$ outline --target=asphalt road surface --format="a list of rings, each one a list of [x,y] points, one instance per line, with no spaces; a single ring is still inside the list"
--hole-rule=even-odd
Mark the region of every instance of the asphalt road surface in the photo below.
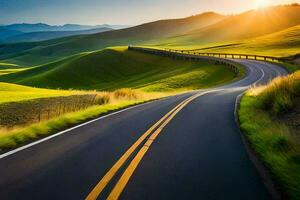
[[[251,84],[262,84],[277,76],[286,74],[285,70],[277,66],[258,61],[235,60],[244,64],[247,68],[247,76],[243,79],[219,88],[193,92],[163,99],[141,105],[97,119],[51,138],[0,156],[0,200],[13,199],[48,200],[61,199],[124,199],[128,200],[193,199],[256,199],[270,199],[268,192],[247,154],[240,137],[239,131],[234,119],[234,110],[236,98]]]

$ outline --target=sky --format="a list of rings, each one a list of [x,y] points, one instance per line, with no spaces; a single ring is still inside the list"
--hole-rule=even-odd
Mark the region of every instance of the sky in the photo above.
[[[237,14],[244,11],[255,8],[264,1],[269,5],[274,5],[292,3],[296,2],[300,4],[300,0],[0,0],[0,24],[23,23],[38,23],[40,22],[59,25],[68,23],[85,24],[91,25],[102,24],[135,25],[156,20],[163,19],[186,17],[208,11],[214,11],[223,14]]]

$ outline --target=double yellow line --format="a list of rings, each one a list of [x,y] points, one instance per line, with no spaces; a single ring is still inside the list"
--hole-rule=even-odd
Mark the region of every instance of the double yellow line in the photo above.
[[[133,144],[122,156],[105,175],[98,183],[89,194],[86,198],[86,200],[96,200],[101,193],[114,176],[138,147],[141,143],[145,141],[146,138],[150,135],[150,136],[133,159],[125,170],[121,177],[118,181],[109,195],[107,199],[110,200],[114,200],[118,199],[136,168],[145,154],[148,150],[153,142],[167,124],[174,118],[176,114],[192,101],[198,97],[210,92],[212,91],[207,92],[199,93],[192,96],[186,99],[180,103],[174,108],[165,115],[158,121],[153,125]]]

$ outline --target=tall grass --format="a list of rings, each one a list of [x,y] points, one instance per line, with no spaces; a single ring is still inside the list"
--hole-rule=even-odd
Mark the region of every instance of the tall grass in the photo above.
[[[288,111],[294,107],[296,103],[299,103],[300,93],[300,71],[299,71],[285,77],[279,77],[270,82],[268,85],[252,88],[249,93],[257,96],[260,106],[265,110],[270,110],[276,114],[280,114],[284,113]]]
[[[277,180],[290,199],[300,199],[300,148],[297,133],[294,128],[289,122],[291,121],[299,121],[300,115],[298,114],[294,114],[292,119],[285,116],[292,112],[299,106],[300,101],[300,71],[285,77],[280,77],[270,82],[268,85],[251,88],[242,99],[239,114],[241,126],[251,144],[263,161],[271,170]]]
[[[110,99],[109,95],[100,93],[96,93],[94,94],[87,94],[66,96],[35,99],[31,100],[7,103],[0,104],[0,126],[10,127],[24,125],[51,119],[52,118],[57,117],[66,113],[85,109],[88,107],[95,105],[100,105],[104,104],[109,103]]]
[[[94,99],[94,103],[84,109],[74,110],[71,112],[66,113],[62,113],[51,118],[43,118],[40,122],[28,124],[25,126],[4,127],[0,128],[0,150],[7,150],[16,147],[25,143],[36,139],[40,137],[48,135],[54,133],[58,131],[96,117],[103,114],[132,105],[154,99],[160,98],[171,94],[169,93],[146,93],[141,91],[129,89],[121,89],[113,92],[102,92],[96,95]],[[24,110],[23,116],[29,113]],[[54,104],[53,107],[57,109],[57,105]],[[46,98],[45,101],[49,101]],[[80,106],[76,107],[80,109]],[[73,100],[71,96],[71,101]],[[32,107],[35,105],[33,103]]]
[[[26,101],[22,101],[6,103],[0,104],[0,127],[11,128],[17,126],[22,126],[51,119],[65,114],[66,113],[80,111],[92,106],[98,105],[102,105],[112,103],[116,103],[122,101],[133,101],[147,99],[147,95],[141,91],[129,89],[120,89],[113,92],[96,92],[88,94],[83,94],[67,96],[44,98],[30,100]]]

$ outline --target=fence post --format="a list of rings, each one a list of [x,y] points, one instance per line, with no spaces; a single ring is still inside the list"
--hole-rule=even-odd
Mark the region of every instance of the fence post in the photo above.
[[[40,123],[41,120],[41,109],[39,112],[38,119]]]
[[[49,121],[50,115],[50,109],[48,109],[47,112],[47,118]]]

